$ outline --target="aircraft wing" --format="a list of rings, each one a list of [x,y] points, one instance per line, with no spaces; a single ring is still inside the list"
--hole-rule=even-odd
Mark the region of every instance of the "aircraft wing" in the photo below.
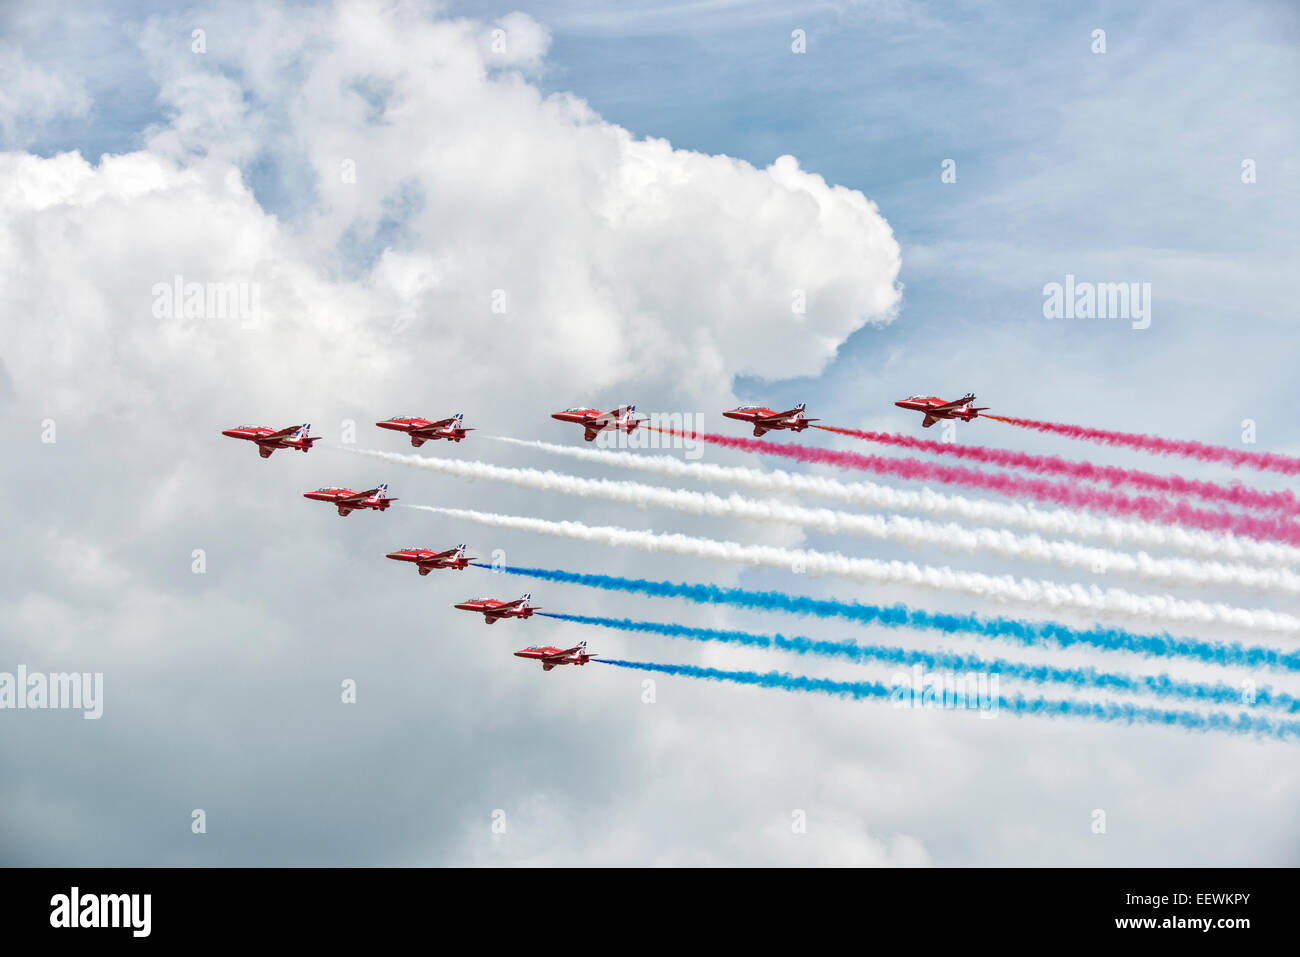
[[[762,423],[775,422],[800,414],[801,410],[797,409],[794,409],[783,412],[775,413],[769,416],[756,416],[754,421]]]
[[[295,433],[303,426],[299,425],[286,428],[261,437],[257,440],[262,442],[271,441],[287,438]]]
[[[938,405],[930,407],[929,412],[951,411],[961,407],[969,402],[974,401],[974,396],[972,395]]]
[[[455,421],[454,417],[429,423],[428,425],[418,427],[411,430],[414,433],[420,433],[432,431],[446,427]]]
[[[432,560],[448,558],[452,556],[455,553],[456,549],[450,549],[428,556],[423,560]]]
[[[552,654],[543,656],[541,660],[548,661],[555,661],[563,659],[582,650],[582,646],[578,645],[566,650],[558,651]]]
[[[586,420],[587,426],[596,425],[605,425],[614,423],[631,411],[631,407],[627,406],[621,406],[608,412],[601,413]]]
[[[365,500],[379,493],[379,488],[374,488],[370,490],[362,492],[355,492],[349,496],[343,496],[337,500],[341,502],[356,502]]]

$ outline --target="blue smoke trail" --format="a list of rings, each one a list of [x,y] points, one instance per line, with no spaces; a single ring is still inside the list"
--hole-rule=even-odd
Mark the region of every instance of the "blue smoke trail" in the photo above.
[[[1018,619],[928,612],[903,605],[881,606],[773,592],[638,579],[558,570],[471,563],[482,568],[545,580],[660,597],[676,597],[706,604],[723,604],[751,609],[841,619],[896,628],[918,628],[1013,640],[1032,647],[1050,643],[1065,648],[1084,644],[1106,650],[1130,652],[1149,657],[1183,657],[1214,665],[1300,671],[1300,652],[1287,653],[1264,647],[1212,643],[1194,639],[1173,637],[1168,634],[1146,635],[1100,626],[1080,630],[1055,622],[1033,622]]]
[[[987,713],[992,713],[993,705],[1019,715],[1043,715],[1051,717],[1073,717],[1128,724],[1149,724],[1201,732],[1218,731],[1288,739],[1300,735],[1300,722],[1275,720],[1242,713],[1235,716],[1222,712],[1173,711],[1113,702],[1094,702],[1069,699],[1028,698],[1018,695],[1012,697],[1001,696],[990,701]],[[779,672],[730,671],[687,665],[664,664],[613,659],[596,659],[597,663],[619,667],[799,692],[817,692],[860,700],[892,698],[897,692],[878,682],[850,682],[791,675]],[[903,688],[900,698],[911,693]]]
[[[1243,705],[1241,689],[1219,681],[1212,684],[1184,681],[1165,674],[1152,676],[1104,672],[1091,667],[1067,668],[1014,662],[1003,659],[983,659],[978,656],[855,643],[851,640],[831,641],[779,634],[763,635],[741,631],[691,627],[683,625],[601,617],[539,612],[543,617],[637,633],[646,633],[704,641],[716,641],[790,652],[844,658],[856,662],[873,661],[908,667],[917,665],[936,670],[997,674],[1038,683],[1058,683],[1080,688],[1096,688],[1120,693],[1149,694],[1212,704]],[[1300,698],[1265,687],[1256,690],[1252,704],[1259,707],[1276,707],[1292,713],[1300,712]]]

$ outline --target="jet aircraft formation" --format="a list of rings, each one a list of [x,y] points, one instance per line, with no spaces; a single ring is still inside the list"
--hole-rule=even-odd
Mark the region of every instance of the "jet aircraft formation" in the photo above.
[[[436,420],[416,415],[398,415],[374,423],[381,429],[404,433],[416,449],[431,441],[461,442],[473,429],[465,427],[463,412]],[[647,419],[635,417],[637,406],[628,404],[606,411],[588,407],[576,407],[550,414],[556,420],[583,426],[583,439],[591,443],[601,431],[631,433]],[[222,435],[255,443],[260,458],[269,458],[276,450],[287,449],[308,453],[321,437],[310,437],[310,423],[278,429],[249,425],[223,430]],[[760,405],[743,406],[721,413],[725,417],[751,425],[756,438],[776,429],[800,433],[819,420],[805,416],[806,404],[801,403],[783,412]],[[304,494],[304,498],[333,504],[342,518],[360,510],[386,511],[397,498],[388,496],[388,485],[384,483],[360,492],[343,486],[326,486]],[[412,545],[386,554],[389,559],[413,564],[421,577],[443,569],[463,571],[475,558],[466,555],[465,543],[444,550]],[[922,426],[929,427],[940,419],[974,420],[985,408],[974,407],[975,394],[970,394],[949,402],[934,396],[913,396],[895,403],[898,407],[923,413]],[[482,614],[487,625],[508,619],[530,619],[538,610],[527,593],[516,599],[474,598],[454,604],[453,608]],[[517,657],[540,662],[544,672],[562,665],[584,665],[598,656],[586,651],[586,641],[568,649],[538,644],[513,653]]]

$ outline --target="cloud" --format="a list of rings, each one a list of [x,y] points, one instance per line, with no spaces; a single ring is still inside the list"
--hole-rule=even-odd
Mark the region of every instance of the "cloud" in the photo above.
[[[512,12],[501,17],[486,31],[480,31],[480,38],[485,60],[489,67],[517,68],[527,72],[536,72],[542,67],[551,42],[550,31],[527,14],[520,12]]]
[[[625,795],[636,788],[637,701],[620,686],[587,681],[586,720],[607,730],[602,742],[529,742],[525,729],[570,719],[573,686],[539,684],[448,605],[493,581],[396,577],[381,556],[401,541],[450,537],[522,557],[539,547],[526,536],[477,534],[444,522],[343,520],[299,496],[324,482],[378,482],[371,465],[332,453],[350,421],[369,445],[370,423],[401,408],[440,414],[462,409],[478,429],[565,434],[543,411],[582,402],[688,412],[726,407],[734,375],[816,374],[856,328],[891,321],[898,301],[899,247],[874,203],[780,158],[766,168],[632,136],[571,95],[541,92],[548,32],[521,14],[492,23],[429,19],[409,7],[347,3],[325,8],[222,8],[143,24],[139,40],[167,119],[141,131],[142,149],[112,155],[0,153],[0,308],[7,314],[3,422],[12,449],[0,472],[32,505],[12,521],[0,576],[23,587],[0,595],[13,634],[3,648],[10,664],[105,672],[105,716],[92,733],[33,722],[23,731],[24,754],[62,748],[71,768],[104,752],[138,773],[99,776],[96,789],[61,803],[59,775],[28,765],[22,806],[41,809],[42,832],[70,835],[54,845],[7,841],[5,859],[71,863],[436,861],[475,855],[456,831],[409,850],[406,825],[356,830],[330,815],[357,820],[382,792],[397,821],[430,813],[451,822],[586,792],[601,778],[605,814],[630,826]],[[309,419],[326,441],[308,456],[280,453],[266,462],[217,433],[242,421],[292,424]],[[393,482],[404,499],[517,510],[558,507],[469,483]],[[355,757],[345,741],[365,742],[360,785],[319,815],[299,811]],[[442,790],[423,763],[397,762],[412,722],[422,727],[418,747],[459,770],[464,786]],[[190,839],[190,808],[207,807],[220,842]],[[548,557],[580,567],[594,558],[567,544],[546,547]],[[361,705],[351,713],[337,699],[342,677],[358,679]],[[271,838],[261,818],[296,813],[299,825]],[[636,556],[601,554],[602,568],[645,571]],[[566,853],[610,861],[580,836]],[[184,825],[165,838],[148,822],[173,815]],[[783,528],[751,537],[788,545],[800,536]],[[612,523],[616,510],[590,504],[582,517]],[[491,30],[507,30],[507,56],[493,55]],[[206,29],[206,54],[190,50],[194,25]],[[692,528],[722,535],[727,523],[693,519]],[[649,836],[627,845],[633,854],[656,854]],[[598,599],[570,597],[582,610],[609,611]],[[637,512],[625,524],[661,524],[661,517]],[[39,440],[46,419],[56,425],[57,442]],[[206,573],[191,574],[194,550],[203,551]],[[676,570],[699,578],[709,571],[684,561]]]
[[[156,67],[171,120],[150,133],[149,149],[92,165],[73,157],[4,156],[6,181],[41,186],[3,192],[10,244],[33,279],[8,297],[31,309],[45,292],[80,298],[77,336],[62,336],[55,352],[66,371],[105,359],[105,341],[151,345],[114,356],[120,377],[137,357],[202,400],[198,382],[216,382],[211,350],[240,341],[231,326],[209,321],[162,327],[145,311],[153,286],[173,280],[257,284],[261,314],[255,352],[311,358],[317,380],[348,378],[358,396],[373,395],[372,382],[459,371],[477,360],[488,377],[527,354],[527,372],[512,371],[515,392],[575,390],[591,400],[614,385],[652,381],[684,400],[694,379],[724,385],[737,373],[782,377],[817,373],[851,333],[867,322],[888,322],[898,301],[899,246],[875,206],[859,192],[829,185],[786,155],[766,169],[633,137],[569,95],[544,96],[516,73],[490,70],[493,54],[474,41],[485,27],[465,21],[429,21],[405,11],[369,16],[357,40],[358,7],[346,4],[331,14],[308,14],[282,70],[267,69],[259,57],[282,13],[270,12],[252,27],[255,42],[223,47],[218,29],[209,30],[209,54],[177,53],[178,32],[153,23],[143,41]],[[305,171],[298,189],[319,197],[302,216],[281,220],[259,204],[240,165],[259,162]],[[239,381],[251,399],[277,399],[268,362],[237,360],[220,368],[220,382]],[[525,62],[544,52],[546,31],[517,13],[502,20]],[[49,327],[18,338],[17,360],[49,352]],[[436,345],[415,370],[408,360],[422,344]],[[18,241],[23,230],[45,238],[38,247]]]
[[[80,79],[31,62],[17,43],[0,40],[0,142],[12,148],[24,147],[30,144],[41,126],[59,117],[81,117],[90,110],[92,99]]]

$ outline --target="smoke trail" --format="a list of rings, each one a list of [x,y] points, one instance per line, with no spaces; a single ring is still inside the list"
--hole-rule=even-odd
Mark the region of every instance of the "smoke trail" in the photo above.
[[[959,571],[947,567],[919,566],[913,563],[848,557],[839,554],[733,542],[607,526],[590,526],[580,523],[430,506],[406,505],[411,508],[496,527],[514,529],[616,547],[629,547],[648,552],[668,553],[759,566],[834,575],[862,583],[897,584],[968,593],[987,598],[1049,608],[1059,608],[1174,621],[1223,624],[1292,634],[1300,632],[1300,618],[1267,609],[1253,609],[1154,595],[1138,595],[1120,589],[1078,585]]]
[[[1300,508],[1300,499],[1291,491],[1264,491],[1237,484],[1225,485],[1173,476],[1163,476],[1139,470],[1069,461],[1056,456],[1040,455],[976,446],[968,446],[922,439],[898,434],[815,425],[817,429],[882,444],[930,453],[957,457],[999,467],[1023,469],[1034,473],[1062,475],[1075,480],[1095,482],[1115,487],[1131,487],[1164,494],[1192,497],[1233,506],[1296,513]]]
[[[887,606],[712,585],[678,583],[560,570],[474,563],[475,567],[552,582],[576,584],[610,591],[664,598],[679,598],[706,605],[722,605],[766,612],[774,611],[888,627],[935,630],[947,634],[967,634],[982,638],[1008,640],[1030,647],[1055,646],[1063,648],[1086,646],[1108,651],[1132,653],[1151,658],[1185,658],[1209,665],[1300,671],[1300,652],[1287,653],[1261,646],[1243,646],[1237,642],[1222,644],[1161,634],[1151,635],[1098,626],[1080,629],[1053,622],[1034,622],[1021,619],[930,612],[911,608],[901,603]]]
[[[648,429],[738,450],[778,455],[814,464],[825,464],[847,469],[857,469],[908,479],[935,481],[1070,507],[1088,508],[1113,514],[1138,516],[1145,520],[1179,524],[1207,531],[1225,532],[1300,545],[1300,524],[1281,516],[1267,518],[1194,508],[1183,502],[1171,503],[1153,496],[1137,496],[1013,475],[985,473],[975,469],[904,459],[814,448],[794,443],[789,444],[706,433],[690,433],[644,425]]]
[[[1068,668],[1023,663],[941,651],[935,652],[879,645],[859,644],[850,640],[830,641],[794,636],[753,634],[748,632],[601,617],[539,612],[539,616],[628,632],[687,638],[696,641],[729,643],[806,655],[842,658],[858,663],[871,661],[906,667],[919,666],[936,670],[993,674],[1040,683],[1062,683],[1078,689],[1094,688],[1115,692],[1177,698],[1204,704],[1239,706],[1243,704],[1243,689],[1222,682],[1202,683],[1185,681],[1168,675],[1137,675],[1100,671],[1092,667]],[[1300,712],[1300,699],[1285,692],[1276,692],[1266,686],[1257,690],[1250,704],[1259,707],[1276,707],[1292,713]]]
[[[978,709],[987,714],[996,710],[1007,710],[1015,714],[1083,718],[1113,723],[1157,725],[1201,732],[1215,731],[1290,739],[1300,733],[1300,722],[1270,719],[1243,712],[1235,716],[1222,712],[1173,711],[1113,702],[1096,702],[1073,699],[1028,698],[1018,695],[1012,697],[1001,696],[991,701],[989,709]],[[799,692],[815,692],[858,700],[895,698],[895,691],[878,682],[862,681],[840,681],[791,675],[779,672],[730,671],[689,665],[662,664],[614,659],[596,659],[599,663],[624,668]]]
[[[900,489],[869,482],[843,482],[823,476],[685,461],[666,455],[635,454],[495,436],[486,438],[587,462],[668,477],[734,485],[755,490],[798,495],[813,495],[856,505],[886,510],[919,512],[933,517],[948,516],[964,522],[1011,526],[1043,534],[1099,539],[1114,545],[1174,549],[1207,559],[1223,558],[1274,566],[1300,564],[1300,550],[1286,545],[1145,522],[1140,522],[1060,510],[1043,510],[1023,505],[949,495],[926,488],[921,490]]]
[[[952,523],[942,525],[912,518],[847,513],[788,504],[773,500],[757,501],[735,495],[725,498],[716,495],[629,482],[583,478],[547,470],[504,467],[470,460],[429,458],[419,455],[349,449],[353,453],[452,476],[503,481],[522,487],[604,499],[622,504],[663,507],[690,514],[732,518],[768,524],[790,524],[832,534],[857,534],[914,548],[936,546],[948,551],[1052,562],[1068,567],[1090,569],[1093,574],[1131,574],[1167,585],[1235,585],[1300,594],[1300,577],[1288,571],[1252,568],[1248,566],[1204,563],[1183,559],[1158,559],[1143,553],[1136,555],[986,528],[968,529]]]
[[[1233,467],[1242,466],[1263,471],[1272,471],[1294,476],[1300,474],[1300,458],[1273,453],[1245,451],[1193,441],[1164,439],[1155,436],[1097,429],[1065,424],[983,414],[980,416],[1025,428],[1108,445],[1131,448],[1159,455],[1170,455],[1194,459],[1205,462],[1227,464]]]

